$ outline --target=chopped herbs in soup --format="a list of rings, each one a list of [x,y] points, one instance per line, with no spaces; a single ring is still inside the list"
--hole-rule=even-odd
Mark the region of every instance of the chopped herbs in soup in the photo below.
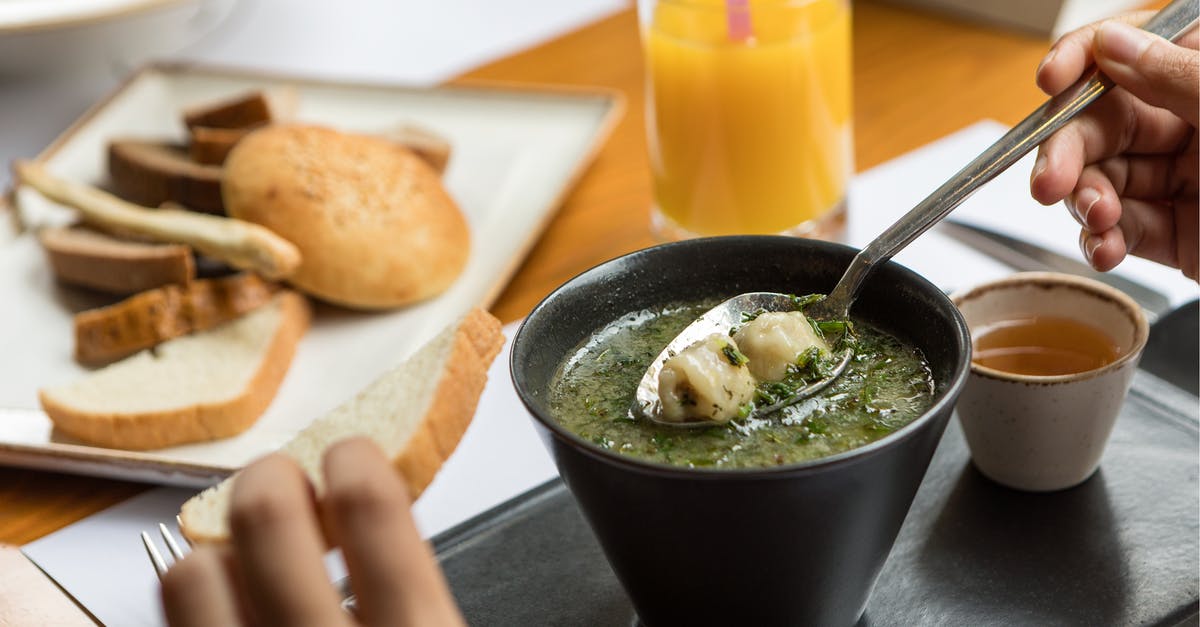
[[[778,361],[778,344],[762,340],[789,328],[790,320],[760,321],[756,328],[731,329],[730,342],[714,335],[686,350],[702,353],[694,364],[710,363],[737,370],[736,377],[723,378],[721,399],[735,399],[725,407],[699,402],[705,414],[698,419],[715,421],[703,427],[681,428],[634,417],[630,411],[638,382],[651,362],[678,333],[716,303],[699,303],[631,313],[603,328],[564,360],[551,387],[550,410],[563,427],[601,448],[650,461],[689,467],[718,468],[753,468],[801,462],[853,449],[878,439],[913,421],[931,405],[935,385],[928,365],[918,348],[864,322],[854,320],[844,337],[838,327],[839,345],[851,341],[855,353],[846,371],[822,392],[799,403],[767,415],[753,413],[753,407],[770,405],[798,387],[823,376],[838,361],[823,337],[832,330],[813,323],[814,334],[801,340],[806,348],[787,363]],[[670,377],[659,379],[665,414],[671,401],[682,407],[696,406],[698,383],[669,399]],[[676,369],[685,374],[688,364],[681,364]]]

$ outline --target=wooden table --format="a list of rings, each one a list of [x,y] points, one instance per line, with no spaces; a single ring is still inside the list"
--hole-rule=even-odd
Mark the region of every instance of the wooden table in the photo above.
[[[1033,83],[1034,71],[1049,42],[1042,39],[956,21],[875,2],[854,2],[855,138],[857,168],[867,169],[985,117],[1013,125],[1043,99]],[[626,93],[628,104],[626,115],[491,310],[506,323],[524,316],[543,296],[578,272],[607,259],[654,243],[647,225],[651,193],[643,127],[643,76],[636,15],[632,8],[553,41],[464,74],[463,80],[481,79],[610,87]],[[0,543],[27,543],[145,490],[145,485],[0,467]]]

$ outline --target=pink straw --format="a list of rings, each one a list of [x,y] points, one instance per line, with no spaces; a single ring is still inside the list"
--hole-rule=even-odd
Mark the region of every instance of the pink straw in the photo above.
[[[753,36],[749,4],[749,0],[726,0],[728,37],[733,41],[745,41]]]

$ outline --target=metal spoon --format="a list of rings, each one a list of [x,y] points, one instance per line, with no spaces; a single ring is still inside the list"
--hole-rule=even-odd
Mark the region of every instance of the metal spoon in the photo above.
[[[817,319],[848,320],[849,311],[865,280],[878,265],[885,262],[952,211],[975,191],[1012,165],[1114,86],[1112,81],[1094,70],[1059,95],[1047,101],[882,233],[858,253],[828,297],[808,307],[805,314]],[[674,426],[712,426],[710,421],[676,423],[661,420],[658,380],[663,364],[669,357],[713,333],[724,333],[744,320],[744,315],[760,311],[794,311],[796,307],[792,296],[777,293],[759,292],[739,295],[716,306],[686,328],[656,357],[640,381],[631,412],[635,416]],[[1175,0],[1152,17],[1143,27],[1147,31],[1173,41],[1189,30],[1200,12],[1200,0]],[[847,349],[838,365],[829,376],[799,390],[791,396],[768,407],[754,409],[756,414],[765,414],[793,404],[823,389],[844,372],[852,354]]]

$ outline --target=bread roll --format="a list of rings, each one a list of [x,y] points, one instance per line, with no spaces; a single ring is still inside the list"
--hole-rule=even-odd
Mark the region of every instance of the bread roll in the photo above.
[[[469,253],[470,237],[467,222],[431,167],[408,149],[380,137],[348,134],[317,126],[286,125],[265,127],[248,135],[237,144],[226,160],[223,193],[228,215],[261,225],[299,247],[303,261],[289,280],[295,286],[319,298],[348,307],[374,309],[398,307],[436,295],[446,289],[462,271]]]

